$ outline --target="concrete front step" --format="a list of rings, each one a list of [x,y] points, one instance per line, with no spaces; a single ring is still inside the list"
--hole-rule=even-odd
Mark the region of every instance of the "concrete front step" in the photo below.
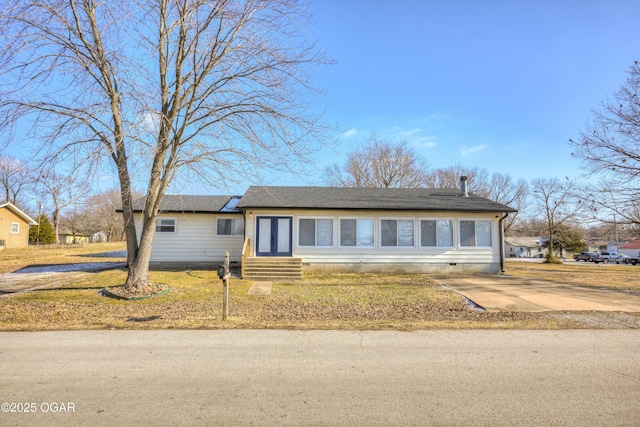
[[[302,260],[299,258],[294,258],[288,257],[284,258],[278,257],[254,257],[245,259],[244,272],[244,278],[252,280],[290,280],[303,278],[302,269]]]
[[[249,257],[244,259],[247,266],[248,265],[302,265],[302,258],[282,257]]]

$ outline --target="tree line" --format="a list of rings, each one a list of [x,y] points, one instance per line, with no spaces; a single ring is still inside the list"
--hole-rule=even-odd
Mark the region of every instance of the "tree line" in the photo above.
[[[366,141],[348,153],[344,163],[335,163],[324,170],[324,178],[327,185],[349,187],[406,188],[458,188],[461,175],[468,177],[468,190],[475,194],[517,209],[516,213],[510,215],[504,222],[506,236],[541,236],[549,238],[548,246],[579,252],[585,245],[587,237],[599,236],[608,240],[614,235],[619,239],[630,239],[640,233],[640,206],[629,181],[625,181],[627,191],[619,191],[607,180],[601,188],[574,180],[550,177],[534,179],[527,183],[524,179],[514,179],[510,175],[475,167],[453,166],[434,168],[413,150],[408,142],[387,140],[371,135]]]
[[[0,155],[0,189],[4,198],[0,196],[0,202],[11,202],[37,221],[41,226],[30,229],[30,243],[40,243],[47,244],[60,242],[60,234],[65,233],[76,235],[93,235],[98,233],[97,239],[107,241],[124,241],[125,233],[122,215],[115,211],[121,208],[121,196],[119,190],[113,189],[95,193],[84,175],[64,174],[43,171],[36,160],[26,162],[7,155]],[[137,192],[135,197],[140,197],[141,193]]]

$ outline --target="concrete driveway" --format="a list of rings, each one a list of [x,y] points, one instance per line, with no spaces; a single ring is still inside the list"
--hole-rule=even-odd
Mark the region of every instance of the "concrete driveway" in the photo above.
[[[475,303],[488,311],[518,311],[531,312],[554,311],[597,311],[640,312],[640,296],[617,292],[587,288],[574,285],[546,280],[522,278],[505,275],[438,275],[432,277],[443,285],[454,289]]]

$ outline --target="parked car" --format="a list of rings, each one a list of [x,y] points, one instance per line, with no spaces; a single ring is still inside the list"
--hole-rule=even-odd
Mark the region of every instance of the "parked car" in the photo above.
[[[619,264],[620,262],[624,262],[623,256],[624,255],[613,252],[601,252],[597,257],[593,259],[593,262],[597,263],[602,262],[606,264],[610,262],[614,262]]]
[[[592,262],[599,255],[593,252],[581,252],[580,254],[576,254],[574,255],[574,259],[575,261],[579,261]]]
[[[620,254],[619,258],[616,261],[616,263],[628,263],[628,261],[630,258],[630,257],[624,254]]]
[[[640,264],[640,254],[639,256],[632,257],[634,256],[628,257],[626,257],[624,261],[625,263],[634,265],[639,264]]]

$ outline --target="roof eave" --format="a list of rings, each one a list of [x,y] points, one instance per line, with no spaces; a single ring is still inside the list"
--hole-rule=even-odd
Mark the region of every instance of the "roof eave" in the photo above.
[[[0,208],[6,207],[8,209],[12,211],[17,215],[21,217],[29,225],[37,225],[38,223],[12,203],[8,202],[1,205],[0,204]]]

